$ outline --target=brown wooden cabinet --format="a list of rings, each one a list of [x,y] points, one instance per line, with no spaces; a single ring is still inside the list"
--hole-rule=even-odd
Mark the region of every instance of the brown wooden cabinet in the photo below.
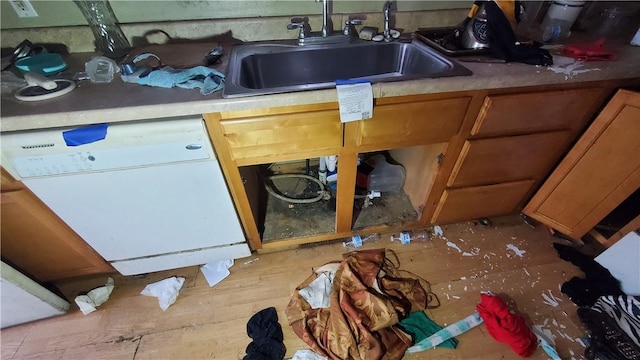
[[[270,250],[348,237],[354,234],[400,230],[508,214],[519,211],[527,200],[557,163],[600,108],[613,86],[601,85],[551,89],[507,89],[496,91],[471,91],[375,99],[373,119],[343,123],[339,120],[338,103],[333,103],[204,114],[207,126],[252,248]],[[286,230],[276,240],[263,238],[266,226],[263,187],[265,167],[277,162],[302,161],[328,155],[338,155],[338,178],[335,196],[335,213],[330,213],[331,222],[325,222],[323,230],[305,235],[287,235]],[[404,166],[406,176],[403,189],[414,217],[381,218],[380,223],[359,223],[360,209],[355,205],[354,190],[358,174],[358,162],[362,155],[385,151]],[[296,212],[297,205],[281,206],[285,211]],[[311,227],[314,221],[310,219],[295,226]]]
[[[566,235],[577,239],[583,236],[592,229],[608,214],[640,188],[640,93],[620,89],[606,106],[571,150],[549,177],[524,209],[525,214],[548,225]],[[640,208],[636,206],[626,231],[637,230],[640,226],[638,215]],[[604,239],[604,244],[608,246],[621,237]]]
[[[393,151],[393,157],[404,165],[406,172],[405,191],[409,210],[415,212],[415,218],[403,222],[403,226],[415,226],[426,223],[426,218],[420,218],[439,166],[439,157],[444,153],[451,138],[459,134],[472,98],[469,92],[459,94],[404,97],[377,100],[372,119],[341,124],[337,102],[305,106],[263,109],[209,114],[205,115],[206,124],[222,166],[250,243],[253,249],[268,249],[329,240],[350,236],[359,225],[354,209],[354,193],[359,155],[381,151]],[[311,159],[331,155],[338,155],[338,179],[335,194],[335,213],[328,211],[333,220],[320,231],[314,231],[308,236],[265,240],[263,223],[266,200],[260,199],[263,166],[276,162]],[[364,225],[368,232],[387,230],[399,225],[382,220],[377,225]],[[314,221],[308,221],[304,226],[311,227]],[[288,209],[296,209],[297,205],[291,205]]]
[[[109,273],[114,271],[111,266],[90,247],[40,200],[18,181],[14,180],[5,170],[1,169],[2,186],[1,197],[1,244],[2,258],[32,277],[39,281],[50,281],[92,274]]]
[[[542,91],[486,96],[468,136],[461,149],[446,183],[446,187],[433,213],[432,222],[440,224],[503,215],[516,212],[545,177],[598,109],[609,90],[600,88],[581,89],[560,91]]]

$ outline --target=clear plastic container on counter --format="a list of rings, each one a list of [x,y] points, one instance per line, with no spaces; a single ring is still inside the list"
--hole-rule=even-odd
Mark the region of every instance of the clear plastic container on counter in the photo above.
[[[583,8],[586,2],[587,1],[565,0],[557,0],[551,3],[542,23],[542,27],[543,31],[542,40],[546,42],[552,42],[569,36],[571,32],[570,30]]]

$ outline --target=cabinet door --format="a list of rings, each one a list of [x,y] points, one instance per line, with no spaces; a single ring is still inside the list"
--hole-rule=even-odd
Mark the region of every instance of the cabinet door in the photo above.
[[[2,257],[9,262],[40,281],[49,281],[85,275],[114,272],[112,267],[91,248],[44,204],[26,188],[9,187],[3,186],[1,197],[1,239]],[[9,178],[3,170],[3,184],[5,179]]]
[[[472,129],[471,134],[475,136],[492,136],[510,133],[525,133],[572,128],[584,123],[584,119],[590,117],[602,100],[606,92],[601,89],[584,89],[503,95],[487,96]]]
[[[523,179],[538,179],[546,174],[568,146],[572,133],[568,131],[557,131],[555,132],[466,141],[447,183],[448,187],[460,187],[474,185],[490,184]]]
[[[498,184],[451,189],[445,190],[434,214],[432,223],[443,224],[509,214],[514,212],[524,196],[529,190],[535,181],[533,180],[518,181]]]
[[[612,99],[535,195],[523,211],[527,215],[546,224],[571,237],[578,238],[582,237],[619,204],[640,187],[640,93],[621,90]]]

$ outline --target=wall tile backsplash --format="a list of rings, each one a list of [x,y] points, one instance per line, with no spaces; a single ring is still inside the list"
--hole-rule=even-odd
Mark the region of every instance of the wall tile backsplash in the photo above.
[[[230,31],[234,38],[244,41],[251,41],[293,39],[297,36],[297,31],[288,31],[286,27],[291,17],[259,17],[255,18],[206,20],[126,24],[121,25],[122,30],[133,45],[140,45],[141,40],[147,43],[167,43],[167,35],[173,38],[194,39],[204,39]],[[3,47],[14,47],[25,39],[38,44],[49,44],[64,43],[70,53],[95,51],[93,34],[88,26],[67,26],[63,27],[13,29],[5,29],[0,34],[1,41]],[[395,27],[401,29],[405,32],[411,32],[423,27],[437,27],[450,26],[460,23],[465,17],[468,10],[462,9],[401,12],[394,13],[395,21]],[[363,25],[377,27],[382,30],[382,12],[359,14],[366,17]],[[334,15],[332,19],[335,29],[339,30],[346,19],[348,15]],[[321,16],[309,16],[309,22],[313,31],[319,30],[321,22]]]

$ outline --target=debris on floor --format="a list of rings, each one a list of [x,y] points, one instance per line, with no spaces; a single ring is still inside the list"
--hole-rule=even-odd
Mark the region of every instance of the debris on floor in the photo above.
[[[80,295],[75,298],[75,302],[79,307],[83,314],[86,315],[96,310],[96,308],[107,301],[114,287],[114,281],[112,277],[109,277],[105,285],[94,289],[90,291],[85,295]]]
[[[234,259],[227,259],[229,260],[224,260],[206,264],[200,268],[200,269],[208,283],[211,288],[230,275],[229,269],[234,263]]]
[[[141,294],[147,296],[157,297],[160,308],[164,311],[177,300],[178,294],[184,283],[185,279],[184,277],[176,277],[174,276],[148,285],[142,290]]]
[[[297,287],[286,309],[289,324],[298,337],[304,341],[311,349],[323,356],[331,356],[337,358],[351,358],[351,351],[356,348],[360,349],[360,357],[366,359],[382,358],[383,354],[387,360],[401,359],[412,340],[410,336],[397,328],[400,319],[407,318],[412,311],[422,311],[440,306],[438,298],[431,290],[428,282],[412,277],[401,270],[397,254],[387,249],[355,250],[344,255],[334,276],[334,285],[331,289],[331,298],[330,307],[313,309],[300,292],[321,275],[314,272]]]
[[[291,360],[327,360],[327,358],[322,356],[311,350],[307,349],[297,350],[296,352],[293,356]]]

